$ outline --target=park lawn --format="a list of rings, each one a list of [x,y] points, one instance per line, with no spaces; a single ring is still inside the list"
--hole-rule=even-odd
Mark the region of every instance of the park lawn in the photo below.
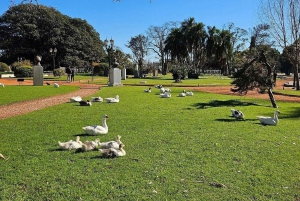
[[[277,102],[280,112],[280,123],[276,126],[261,126],[257,119],[257,115],[273,116],[274,110],[268,100],[259,100],[236,96],[220,95],[195,91],[193,97],[176,97],[182,89],[172,87],[172,97],[168,99],[160,98],[158,89],[153,89],[151,93],[143,93],[144,87],[124,86],[122,87],[104,87],[92,96],[111,97],[119,94],[120,102],[116,104],[95,103],[90,107],[81,107],[76,103],[67,103],[19,116],[1,120],[1,145],[0,152],[10,160],[1,160],[0,175],[0,200],[295,200],[300,199],[299,137],[298,128],[298,121],[300,114],[300,108],[296,103]],[[103,159],[98,151],[87,152],[59,151],[57,141],[68,141],[75,138],[79,135],[82,141],[98,138],[102,141],[114,140],[117,135],[121,135],[127,155],[121,158]],[[109,130],[108,135],[94,136],[85,136],[81,127],[88,125],[100,124],[102,115],[107,113]],[[245,121],[237,121],[231,117],[230,108],[242,110],[245,115]]]
[[[0,105],[3,105],[10,104],[23,101],[32,100],[39,98],[51,97],[52,96],[66,93],[78,90],[80,88],[77,86],[67,86],[56,88],[53,87],[53,85],[35,86],[22,85],[22,86],[18,85],[14,85],[12,86],[8,85],[3,88],[1,88],[0,93]]]

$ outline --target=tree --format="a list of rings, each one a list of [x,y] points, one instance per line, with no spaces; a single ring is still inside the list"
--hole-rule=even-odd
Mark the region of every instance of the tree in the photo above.
[[[274,108],[277,108],[277,105],[273,95],[272,90],[276,80],[276,79],[277,78],[272,76],[273,69],[269,63],[267,62],[267,58],[264,51],[261,51],[259,55],[258,55],[250,61],[245,63],[243,67],[239,70],[233,76],[234,80],[231,84],[235,86],[235,87],[231,89],[234,92],[238,92],[241,94],[247,94],[248,90],[258,89],[260,93],[262,93],[266,90],[268,90],[269,97],[272,104]]]
[[[162,74],[165,75],[167,74],[167,66],[165,60],[167,60],[164,49],[165,49],[165,45],[164,40],[165,42],[166,38],[170,32],[170,31],[172,27],[176,27],[177,23],[175,22],[168,22],[166,23],[165,23],[161,26],[153,26],[149,27],[147,31],[147,35],[149,39],[149,49],[151,50],[156,54],[157,54],[159,59],[161,63],[162,69]]]
[[[139,36],[132,37],[126,46],[133,52],[133,58],[134,60],[138,65],[140,71],[140,75],[139,76],[141,77],[143,73],[143,65],[146,55],[147,57],[148,52],[149,42],[148,37],[145,36],[141,34],[137,35]]]
[[[293,66],[294,72],[294,85],[298,91],[300,89],[299,84],[298,67],[300,60],[300,50],[299,46],[300,30],[300,0],[262,0],[261,11],[261,16],[262,20],[270,25],[269,33],[273,37],[277,44],[279,46],[283,49],[288,48],[286,47],[291,46],[291,51],[287,51],[287,56]]]
[[[41,55],[43,59],[42,63],[52,63],[52,57],[49,53],[49,49],[55,47],[58,49],[57,54],[55,58],[58,62],[55,64],[66,65],[82,65],[94,57],[98,57],[105,54],[103,48],[99,35],[92,26],[85,21],[77,18],[71,18],[62,14],[53,8],[40,5],[28,4],[20,4],[17,6],[13,6],[0,17],[0,49],[3,50],[1,57],[1,59],[7,63],[12,63],[19,57],[30,59],[31,57],[32,59],[37,55]]]

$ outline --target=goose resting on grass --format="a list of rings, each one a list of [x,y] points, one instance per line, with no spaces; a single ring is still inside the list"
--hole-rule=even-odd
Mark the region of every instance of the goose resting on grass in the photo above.
[[[170,98],[171,97],[171,93],[169,92],[163,92],[165,93],[161,93],[160,96],[162,98]]]
[[[74,96],[76,97],[71,97],[70,100],[70,102],[78,102],[82,101],[82,98],[79,96]]]
[[[91,106],[92,104],[88,99],[87,101],[81,100],[83,101],[79,101],[80,106]]]
[[[149,89],[144,89],[144,92],[149,92],[150,94],[151,90],[151,87],[147,88]]]
[[[0,86],[4,87],[6,86],[2,83],[0,83]]]
[[[108,149],[110,148],[119,149],[119,145],[122,144],[123,144],[120,140],[121,136],[119,135],[118,134],[116,141],[101,142],[97,143],[99,144],[99,148],[102,149]]]
[[[119,97],[117,94],[115,98],[105,98],[105,100],[109,103],[118,103],[119,101]]]
[[[77,135],[76,140],[77,141],[71,140],[67,142],[62,142],[58,141],[58,144],[62,150],[70,150],[75,149],[82,148],[82,144],[84,144],[80,141],[80,137],[78,136]]]
[[[124,144],[120,144],[118,149],[111,148],[107,149],[100,149],[98,150],[102,153],[102,157],[108,158],[112,158],[124,156],[126,155],[126,151],[122,148],[126,146]]]
[[[59,84],[58,83],[54,83],[54,87],[57,88],[59,88]]]
[[[243,120],[244,119],[244,115],[242,111],[233,109],[231,109],[232,116],[239,120],[242,119]]]
[[[274,113],[274,117],[272,118],[273,117],[258,116],[257,116],[259,120],[262,125],[274,125],[274,126],[278,124],[279,123],[278,114],[280,114],[280,111],[278,110],[277,109]]]
[[[100,140],[98,139],[94,140],[96,141],[86,141],[82,146],[82,151],[84,152],[88,151],[95,150],[98,148]]]
[[[104,115],[102,119],[102,126],[98,125],[91,126],[87,126],[82,128],[84,130],[86,134],[91,135],[107,134],[108,132],[108,127],[106,123],[106,119],[109,117],[106,115]]]
[[[103,98],[99,96],[100,97],[92,97],[92,102],[103,102]]]
[[[186,96],[193,96],[194,94],[191,90],[190,92],[186,92]]]

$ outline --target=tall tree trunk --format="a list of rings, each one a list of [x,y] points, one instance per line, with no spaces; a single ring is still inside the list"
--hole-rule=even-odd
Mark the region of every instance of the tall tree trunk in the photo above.
[[[273,107],[274,108],[278,108],[278,107],[275,100],[273,93],[271,88],[268,88],[268,94]]]

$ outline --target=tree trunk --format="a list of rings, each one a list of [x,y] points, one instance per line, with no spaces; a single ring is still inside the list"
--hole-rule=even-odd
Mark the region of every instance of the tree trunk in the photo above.
[[[271,88],[268,88],[268,94],[272,104],[273,108],[278,108],[278,107],[274,98],[274,96]]]

